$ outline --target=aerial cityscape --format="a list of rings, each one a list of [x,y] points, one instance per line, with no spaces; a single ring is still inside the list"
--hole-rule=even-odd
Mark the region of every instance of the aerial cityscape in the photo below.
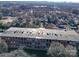
[[[0,1],[0,57],[79,57],[79,3],[63,2],[55,2],[39,1]]]

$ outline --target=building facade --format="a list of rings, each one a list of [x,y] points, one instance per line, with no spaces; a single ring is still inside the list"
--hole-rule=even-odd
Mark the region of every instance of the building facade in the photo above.
[[[42,50],[47,50],[50,46],[51,42],[53,41],[57,42],[57,41],[65,45],[69,44],[74,45],[76,45],[76,43],[79,44],[78,41],[79,41],[79,37],[77,33],[75,31],[71,30],[57,30],[59,29],[55,30],[57,29],[52,29],[38,28],[12,28],[14,27],[11,28],[4,32],[0,34],[1,39],[5,41],[7,44],[9,48],[24,48],[35,49],[39,50],[37,49]]]

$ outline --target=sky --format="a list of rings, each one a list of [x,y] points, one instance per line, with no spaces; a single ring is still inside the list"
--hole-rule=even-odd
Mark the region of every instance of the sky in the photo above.
[[[79,0],[2,0],[3,1],[44,1],[55,2],[72,2],[79,3]],[[1,1],[1,0],[0,0],[0,1]]]

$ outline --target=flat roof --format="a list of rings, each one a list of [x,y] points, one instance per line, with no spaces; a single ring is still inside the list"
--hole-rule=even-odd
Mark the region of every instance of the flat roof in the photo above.
[[[71,41],[69,40],[74,41],[79,41],[79,36],[74,30],[70,30],[62,29],[64,30],[56,29],[52,29],[38,28],[22,28],[16,27],[12,27],[10,28],[4,32],[0,34],[0,36],[13,37],[17,37],[30,38],[44,39],[58,40],[66,40]]]

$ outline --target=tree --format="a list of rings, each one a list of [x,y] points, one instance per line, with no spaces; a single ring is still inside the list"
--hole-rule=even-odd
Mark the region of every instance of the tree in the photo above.
[[[12,51],[9,53],[4,53],[0,54],[1,57],[27,57],[31,56],[23,51],[23,50],[18,49],[13,51]]]
[[[76,46],[71,45],[67,45],[65,48],[65,50],[69,57],[70,56],[77,56],[77,51]]]
[[[3,53],[8,51],[8,47],[5,41],[2,41],[0,38],[0,53]]]
[[[64,45],[58,42],[52,42],[47,52],[48,55],[55,57],[61,57],[68,56],[66,57],[71,56],[77,56],[76,54],[77,50],[76,52],[76,47],[69,45],[68,44],[65,48]]]
[[[0,21],[2,18],[2,16],[0,16]]]
[[[64,55],[65,51],[64,52],[65,48],[64,47],[61,43],[57,42],[52,42],[51,45],[48,50],[47,54],[54,57],[56,56],[56,57],[60,56],[64,56],[65,54]]]

